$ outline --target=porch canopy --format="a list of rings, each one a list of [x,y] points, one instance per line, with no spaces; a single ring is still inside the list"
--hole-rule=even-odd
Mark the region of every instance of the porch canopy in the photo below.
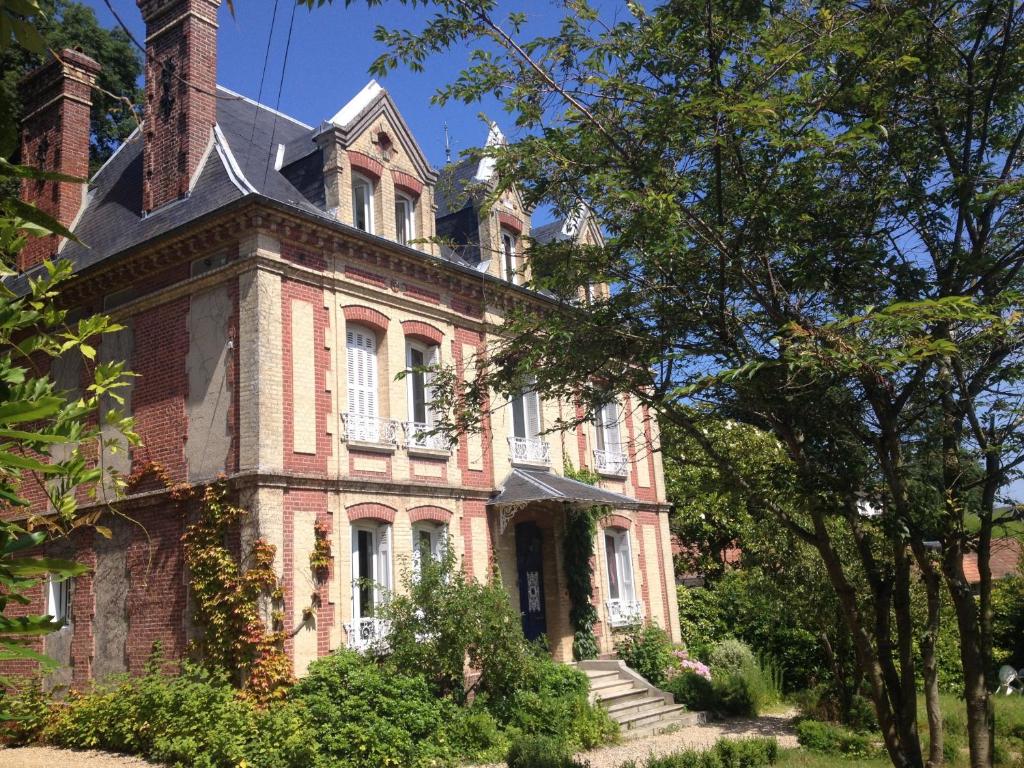
[[[559,502],[577,505],[605,505],[616,508],[636,508],[642,505],[636,499],[553,473],[547,470],[534,470],[514,468],[505,479],[500,489],[487,501],[487,506],[495,508],[500,514],[500,533],[504,533],[508,523],[516,513],[532,502]]]

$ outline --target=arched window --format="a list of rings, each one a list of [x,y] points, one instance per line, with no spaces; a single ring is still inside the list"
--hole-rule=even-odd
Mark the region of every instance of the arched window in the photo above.
[[[351,526],[352,558],[352,622],[349,629],[348,647],[364,649],[387,636],[387,627],[377,616],[379,606],[392,588],[391,543],[391,525],[363,519]]]
[[[604,532],[605,549],[607,568],[606,580],[607,594],[607,609],[610,623],[614,626],[636,623],[642,612],[635,596],[633,567],[628,529],[606,528]]]
[[[407,345],[408,418],[407,429],[409,447],[429,448],[442,450],[446,448],[443,436],[427,434],[436,424],[435,412],[433,407],[432,372],[422,369],[438,364],[439,346],[409,340]]]
[[[357,174],[353,174],[352,189],[353,225],[357,228],[370,233],[374,233],[374,183],[367,177]]]
[[[378,370],[376,334],[369,329],[358,325],[348,325],[346,332],[348,405],[347,430],[349,439],[365,442],[380,442],[380,429],[378,417]]]
[[[413,545],[412,560],[413,578],[418,579],[421,572],[422,563],[431,559],[438,563],[444,556],[447,538],[447,526],[442,523],[425,521],[414,524],[412,530],[412,541]]]
[[[414,223],[415,201],[410,197],[396,192],[395,203],[395,221],[396,241],[401,244],[406,245],[416,237]]]

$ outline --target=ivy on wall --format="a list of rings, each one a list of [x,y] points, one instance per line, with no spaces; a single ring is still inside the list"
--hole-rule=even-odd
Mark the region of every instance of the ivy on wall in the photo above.
[[[597,657],[598,653],[597,641],[593,629],[597,621],[597,611],[592,602],[593,565],[595,556],[594,544],[597,528],[597,520],[608,513],[607,507],[594,506],[589,508],[567,507],[567,523],[563,547],[563,560],[570,604],[569,617],[574,631],[573,656],[576,661]],[[595,473],[584,468],[577,470],[566,460],[564,470],[566,476],[595,486],[600,478]]]
[[[250,552],[243,555],[231,546],[231,537],[239,532],[241,519],[248,512],[228,500],[226,487],[222,480],[200,489],[172,482],[168,472],[156,462],[149,462],[126,480],[129,490],[137,487],[149,477],[163,484],[176,502],[198,501],[182,537],[185,564],[189,573],[194,623],[202,634],[192,641],[190,651],[207,665],[227,671],[241,688],[242,695],[260,703],[284,696],[286,685],[294,681],[291,662],[284,650],[283,595],[273,564],[276,548],[264,539],[255,540]],[[271,610],[270,629],[263,620],[261,604],[269,599]]]

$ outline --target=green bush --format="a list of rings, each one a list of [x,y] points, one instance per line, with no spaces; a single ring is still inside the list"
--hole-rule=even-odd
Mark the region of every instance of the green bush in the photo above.
[[[714,673],[720,672],[724,674],[739,672],[748,667],[756,664],[755,654],[748,644],[734,638],[726,638],[712,647],[708,657],[708,663]]]
[[[0,744],[12,747],[21,746],[37,740],[41,734],[49,718],[51,702],[50,694],[43,690],[41,678],[36,676],[22,680],[9,691],[0,690]]]
[[[321,752],[328,761],[340,768],[370,768],[383,765],[416,767],[441,765],[453,762],[453,752],[447,741],[446,731],[455,705],[450,700],[437,698],[423,676],[377,662],[352,651],[341,651],[311,663],[307,674],[289,691],[289,699],[305,706],[307,720],[317,734]]]
[[[509,745],[508,737],[494,717],[485,707],[477,705],[459,708],[455,711],[448,727],[448,735],[453,751],[461,757],[476,762],[499,762],[507,752]]]
[[[247,701],[239,699],[226,678],[187,664],[180,676],[169,676],[158,672],[159,664],[152,664],[147,674],[139,679],[120,678],[85,693],[71,693],[63,704],[56,706],[42,736],[48,741],[62,747],[103,750],[136,754],[172,766],[204,768],[233,768],[243,763],[256,768],[287,768],[319,764],[315,733],[307,726],[300,708],[279,702],[263,712]]]
[[[668,680],[663,687],[665,691],[672,693],[677,703],[685,705],[689,710],[694,711],[712,710],[716,708],[716,701],[712,682],[700,675],[693,672],[684,670]]]
[[[778,760],[779,752],[777,741],[772,738],[751,738],[736,740],[719,739],[709,750],[701,751],[687,749],[662,757],[649,757],[642,768],[765,768]],[[620,768],[640,768],[635,762],[623,764]]]
[[[662,686],[666,681],[666,671],[676,663],[672,652],[672,643],[666,632],[652,623],[628,629],[616,642],[615,649],[619,658],[655,686]]]
[[[592,706],[589,701],[589,683],[585,674],[576,668],[552,661],[547,654],[537,653],[530,657],[524,669],[523,685],[496,712],[497,717],[508,726],[521,732],[555,737],[571,749],[587,749],[615,739],[618,734],[618,727],[603,708]]]
[[[561,740],[550,736],[538,735],[530,735],[517,738],[512,744],[506,756],[506,761],[508,768],[587,768],[589,763],[576,761],[572,755],[571,749]]]
[[[812,720],[803,720],[796,725],[797,737],[800,745],[810,750],[825,754],[864,757],[869,756],[873,751],[871,738],[868,734],[858,733],[839,725]]]

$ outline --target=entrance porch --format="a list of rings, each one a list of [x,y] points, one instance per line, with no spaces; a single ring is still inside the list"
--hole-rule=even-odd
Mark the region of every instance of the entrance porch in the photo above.
[[[570,510],[576,507],[605,506],[610,512],[598,521],[593,546],[591,600],[599,615],[594,630],[600,654],[613,653],[616,630],[649,620],[662,626],[677,641],[678,623],[674,591],[670,596],[666,585],[672,584],[670,553],[660,545],[668,546],[667,517],[664,512],[644,511],[640,501],[545,471],[516,469],[506,479],[500,491],[488,503],[495,564],[514,608],[522,615],[524,633],[531,641],[545,635],[554,659],[571,663],[574,631],[570,619],[570,603],[564,548]],[[647,526],[655,534],[653,538],[641,529]],[[665,536],[660,527],[664,522]]]

